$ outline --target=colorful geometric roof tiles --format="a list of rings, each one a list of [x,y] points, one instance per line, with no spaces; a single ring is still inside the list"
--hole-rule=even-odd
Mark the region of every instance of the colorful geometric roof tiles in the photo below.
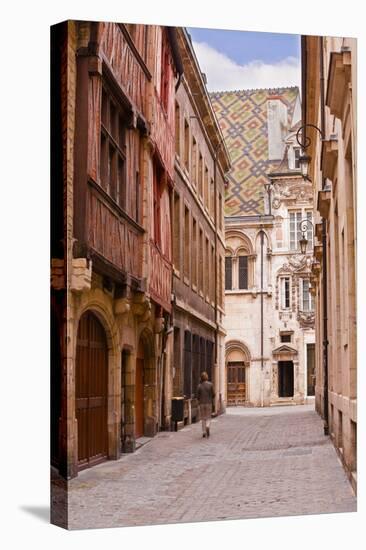
[[[243,90],[235,91],[214,92],[210,94],[212,104],[222,131],[231,157],[232,167],[228,175],[229,182],[225,197],[225,216],[243,216],[264,214],[263,185],[268,179],[266,174],[277,167],[281,161],[268,161],[268,152],[267,99],[281,99],[287,107],[288,121],[287,128],[298,121],[292,121],[296,100],[299,94],[298,87],[285,87],[287,88]]]

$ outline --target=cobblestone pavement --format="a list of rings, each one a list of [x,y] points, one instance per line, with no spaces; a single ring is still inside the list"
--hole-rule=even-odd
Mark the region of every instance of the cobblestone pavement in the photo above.
[[[311,405],[256,409],[242,408],[228,409],[227,413],[212,421],[210,439],[202,439],[200,423],[190,425],[177,432],[161,432],[133,454],[124,455],[117,461],[110,461],[80,473],[78,477],[69,482],[69,529],[143,525],[233,519],[356,511],[356,499],[330,440],[323,435],[323,423]]]

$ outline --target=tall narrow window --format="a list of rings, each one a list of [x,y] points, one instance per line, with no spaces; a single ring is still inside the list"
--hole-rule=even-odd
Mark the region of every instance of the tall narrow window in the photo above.
[[[225,290],[231,290],[232,288],[232,257],[225,257]]]
[[[190,246],[190,240],[189,227],[190,223],[189,210],[185,205],[184,226],[184,276],[189,279],[189,266]]]
[[[189,154],[190,144],[189,127],[188,123],[185,119],[184,124],[184,163],[187,170],[188,172],[189,170]]]
[[[170,62],[169,47],[168,42],[167,35],[165,30],[163,30],[162,37],[161,60],[161,85],[160,94],[162,105],[166,112],[168,108],[169,97],[170,77]]]
[[[190,331],[185,331],[184,334],[184,389],[183,387],[184,394],[187,398],[191,398],[192,388],[192,335]]]
[[[311,224],[312,224],[313,219],[313,215],[311,211],[307,211],[306,214],[306,219],[310,221],[312,223],[308,225],[307,236],[308,243],[307,248],[310,252],[313,248],[313,229]]]
[[[220,307],[223,307],[223,261],[221,255],[219,258],[219,303]]]
[[[239,288],[240,289],[248,289],[248,257],[246,256],[239,256],[239,262],[238,266],[239,270],[238,274]]]
[[[174,208],[173,213],[174,217],[173,224],[173,260],[174,266],[179,272],[180,268],[180,248],[181,244],[180,229],[181,225],[180,212],[180,197],[178,193],[174,192]]]
[[[101,128],[101,167],[100,171],[102,187],[115,202],[122,208],[126,209],[126,137],[127,117],[125,112],[114,99],[105,84],[103,84],[102,97]],[[136,212],[131,212],[130,215],[135,216]]]
[[[222,196],[220,192],[219,195],[219,209],[218,213],[219,229],[222,230],[223,211],[222,198]]]
[[[199,289],[203,294],[203,282],[204,262],[203,256],[204,252],[204,241],[203,232],[201,228],[199,230]]]
[[[180,154],[180,109],[179,105],[176,101],[175,104],[175,150],[177,155],[179,156]]]
[[[289,309],[290,307],[290,279],[289,277],[285,277],[281,279],[281,305],[282,309]]]
[[[302,220],[302,214],[300,210],[296,212],[290,212],[290,250],[297,250],[299,247],[299,242],[302,237],[300,226],[301,218]]]
[[[154,217],[154,240],[157,245],[161,247],[161,212],[160,208],[161,196],[161,185],[162,187],[161,178],[161,170],[156,162],[154,162],[153,169],[153,195]]]
[[[302,306],[303,311],[313,311],[313,305],[312,296],[309,289],[310,287],[310,283],[309,279],[303,279],[302,282],[302,299],[303,297],[302,304],[303,308]]]
[[[197,183],[197,144],[196,140],[193,136],[192,139],[192,170],[191,175],[193,184],[196,185]]]
[[[214,181],[211,177],[210,184],[210,215],[212,219],[214,219],[215,213],[215,198]]]
[[[209,241],[207,237],[206,236],[205,257],[205,291],[206,299],[209,299],[210,285],[210,281],[212,276],[210,262],[210,256]]]
[[[200,197],[202,198],[203,196],[203,158],[201,152],[199,154],[198,174],[198,192]]]
[[[197,223],[195,219],[193,217],[192,224],[192,261],[191,259],[192,265],[192,272],[191,276],[192,284],[196,286],[197,286]]]
[[[137,169],[136,173],[135,186],[135,202],[136,200],[135,207],[135,218],[138,223],[139,223],[140,215],[140,173]],[[123,166],[119,165],[119,174],[122,167]]]
[[[207,210],[208,208],[209,210],[209,180],[208,169],[206,165],[205,167],[204,180],[204,204]]]

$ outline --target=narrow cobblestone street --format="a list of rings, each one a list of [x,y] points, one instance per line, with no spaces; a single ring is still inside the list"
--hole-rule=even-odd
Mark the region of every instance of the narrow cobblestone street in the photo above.
[[[229,408],[226,414],[212,421],[210,439],[202,439],[200,423],[190,425],[178,432],[161,432],[133,454],[125,454],[120,460],[107,462],[83,472],[69,483],[69,529],[147,525],[171,523],[356,511],[356,499],[329,438],[323,435],[323,423],[311,405],[293,407],[249,408]]]

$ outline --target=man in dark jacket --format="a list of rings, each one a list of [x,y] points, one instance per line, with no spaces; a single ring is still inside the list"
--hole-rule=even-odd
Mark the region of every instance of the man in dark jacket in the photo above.
[[[207,372],[201,372],[201,382],[198,386],[197,390],[197,394],[199,405],[200,416],[202,423],[202,427],[203,437],[209,437],[210,433],[210,425],[212,410],[212,405],[215,395],[212,383],[208,381],[208,377]]]

